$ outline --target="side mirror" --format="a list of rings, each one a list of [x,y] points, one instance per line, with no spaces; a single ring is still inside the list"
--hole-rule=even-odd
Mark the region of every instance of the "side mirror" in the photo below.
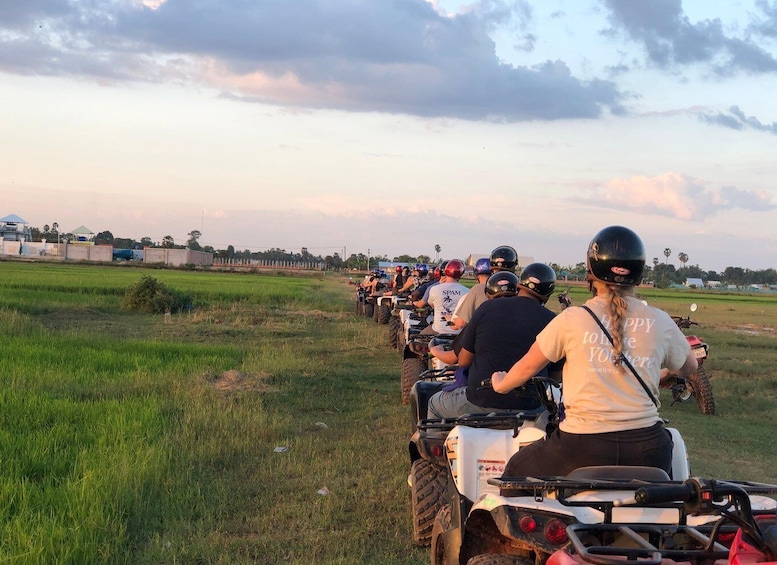
[[[698,307],[696,303],[692,303],[690,306],[690,310],[692,313],[696,311],[698,308]]]

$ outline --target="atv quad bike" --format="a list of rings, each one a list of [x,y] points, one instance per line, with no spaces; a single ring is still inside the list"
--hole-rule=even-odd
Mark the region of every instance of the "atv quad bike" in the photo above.
[[[563,534],[567,525],[574,523],[595,523],[626,520],[617,515],[614,519],[606,504],[609,491],[591,493],[588,482],[592,477],[602,481],[625,477],[639,481],[668,480],[665,471],[653,468],[607,467],[600,472],[582,471],[558,478],[503,478],[505,466],[511,455],[520,449],[520,441],[507,433],[490,429],[487,437],[463,426],[453,428],[446,439],[449,477],[446,494],[433,526],[431,564],[436,565],[447,563],[467,563],[469,559],[484,554],[506,554],[517,563],[543,565],[552,552],[564,546],[567,541]],[[688,471],[684,442],[674,429],[675,451],[673,474],[687,479]],[[567,491],[560,488],[563,480],[569,480],[570,487]],[[631,515],[628,521],[640,521]],[[649,519],[658,520],[654,514]]]
[[[570,547],[553,552],[548,560],[548,565],[616,565],[633,564],[670,565],[678,562],[700,565],[712,563],[739,565],[747,563],[777,563],[777,528],[774,501],[762,495],[777,495],[777,486],[750,482],[693,478],[680,483],[655,483],[639,487],[632,497],[613,500],[613,508],[637,510],[649,506],[675,509],[680,515],[679,524],[670,526],[654,523],[614,524],[610,523],[569,525],[566,530]],[[691,520],[698,521],[698,516],[714,519],[699,526],[691,525]]]
[[[413,331],[410,340],[403,349],[403,357],[401,375],[401,392],[403,406],[408,404],[412,387],[422,376],[427,370],[440,371],[445,370],[448,366],[429,353],[430,347],[437,345],[442,345],[449,348],[456,335],[423,335]]]
[[[665,379],[661,384],[661,388],[670,388],[674,402],[684,403],[694,399],[702,414],[714,416],[716,408],[710,379],[710,375],[704,365],[704,361],[708,357],[709,345],[695,335],[686,334],[686,338],[698,362],[698,368],[693,374],[683,379],[675,376]],[[690,314],[684,317],[680,316],[671,316],[680,329],[685,330],[698,323],[691,320]],[[697,310],[697,304],[693,302],[690,307],[691,314]]]
[[[573,565],[569,563],[548,561],[557,552],[581,552],[581,547],[609,545],[628,537],[631,544],[640,544],[626,529],[644,533],[650,531],[656,540],[667,532],[681,532],[674,543],[690,543],[695,540],[712,537],[720,517],[683,511],[683,504],[652,503],[637,507],[616,502],[633,498],[638,489],[652,485],[675,487],[691,477],[684,443],[677,429],[669,428],[674,444],[672,470],[673,480],[661,469],[648,467],[608,466],[580,468],[563,477],[503,477],[504,464],[513,452],[521,447],[508,437],[497,438],[498,430],[474,430],[459,425],[449,433],[445,443],[449,471],[446,495],[433,525],[431,560],[432,565],[445,563],[547,565]],[[636,559],[637,550],[632,546],[632,554],[620,549],[628,558],[617,565],[658,565],[660,561]],[[771,499],[751,497],[753,507],[774,511],[775,503]],[[597,550],[589,562],[598,565],[616,565],[599,558],[599,552],[606,556],[608,550]],[[575,527],[580,529],[580,541],[575,549],[571,541]],[[751,493],[777,492],[754,488]],[[492,449],[487,455],[481,450]],[[698,565],[710,565],[713,560]]]
[[[376,307],[377,311],[376,318],[376,322],[383,325],[388,324],[392,316],[392,312],[398,299],[397,295],[389,295],[387,296],[380,296],[376,297]]]
[[[413,542],[419,545],[429,545],[432,539],[432,530],[435,517],[442,507],[450,476],[446,441],[452,431],[461,427],[482,432],[483,437],[489,437],[489,432],[497,429],[501,438],[509,436],[517,439],[517,443],[528,443],[544,436],[549,414],[547,408],[555,409],[555,402],[548,398],[544,382],[532,384],[537,393],[546,399],[538,409],[484,414],[469,414],[454,418],[427,418],[429,398],[452,380],[453,368],[440,370],[427,370],[413,387],[410,400],[412,422],[414,430],[409,443],[409,451],[411,467],[408,481],[411,491],[411,508],[413,519]]]
[[[644,484],[653,482],[666,483],[671,482],[665,471],[650,467],[593,467],[575,471],[564,477],[504,477],[504,468],[511,456],[526,444],[541,438],[557,423],[553,405],[558,395],[548,395],[549,424],[537,423],[533,430],[523,427],[518,430],[483,428],[458,425],[450,430],[444,440],[445,467],[447,478],[445,495],[438,500],[439,509],[432,526],[431,543],[431,564],[451,563],[544,565],[554,551],[568,547],[565,530],[570,524],[637,523],[703,526],[715,518],[689,516],[667,511],[664,507],[640,509],[613,509],[615,498],[625,498],[623,491],[635,490]],[[684,440],[675,428],[666,428],[673,438],[672,476],[677,482],[689,479],[690,472]],[[617,483],[627,483],[627,486],[608,488]]]

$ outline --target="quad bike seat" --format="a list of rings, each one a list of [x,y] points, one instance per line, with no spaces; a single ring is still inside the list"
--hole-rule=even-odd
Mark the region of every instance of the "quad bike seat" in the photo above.
[[[413,429],[416,429],[417,422],[428,417],[428,402],[430,397],[441,390],[448,383],[441,381],[429,381],[419,380],[413,385],[413,389],[411,393],[411,416]]]
[[[634,480],[656,482],[670,481],[670,478],[664,470],[656,467],[642,466],[627,466],[608,465],[604,466],[592,466],[582,467],[574,470],[567,475],[567,479],[590,479],[613,480]]]

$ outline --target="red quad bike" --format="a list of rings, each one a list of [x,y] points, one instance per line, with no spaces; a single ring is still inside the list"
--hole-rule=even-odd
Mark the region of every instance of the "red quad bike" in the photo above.
[[[775,510],[755,510],[751,502],[751,494],[777,494],[777,486],[746,482],[720,481],[709,479],[691,478],[683,482],[645,485],[636,490],[633,497],[613,500],[613,509],[652,506],[678,510],[681,516],[711,516],[719,519],[701,527],[679,521],[677,525],[655,523],[617,524],[572,524],[564,530],[570,542],[565,549],[554,552],[547,561],[547,565],[672,565],[679,563],[694,565],[728,565],[777,564],[777,530]],[[514,563],[492,559],[481,563]]]
[[[676,377],[670,377],[661,382],[661,387],[670,389],[673,397],[673,403],[678,402],[685,403],[694,398],[702,414],[709,415],[715,415],[715,402],[709,376],[703,364],[708,354],[709,346],[695,335],[686,335],[687,340],[698,361],[698,369],[694,374],[684,379]],[[671,316],[680,329],[687,329],[699,323],[690,320],[690,313],[687,317]],[[690,311],[695,312],[698,306],[694,302],[690,307]]]

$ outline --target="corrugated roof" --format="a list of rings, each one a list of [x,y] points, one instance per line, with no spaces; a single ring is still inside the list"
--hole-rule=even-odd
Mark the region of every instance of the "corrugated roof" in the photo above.
[[[23,224],[27,224],[27,222],[26,221],[15,214],[11,214],[3,218],[0,218],[0,222],[12,223]]]

